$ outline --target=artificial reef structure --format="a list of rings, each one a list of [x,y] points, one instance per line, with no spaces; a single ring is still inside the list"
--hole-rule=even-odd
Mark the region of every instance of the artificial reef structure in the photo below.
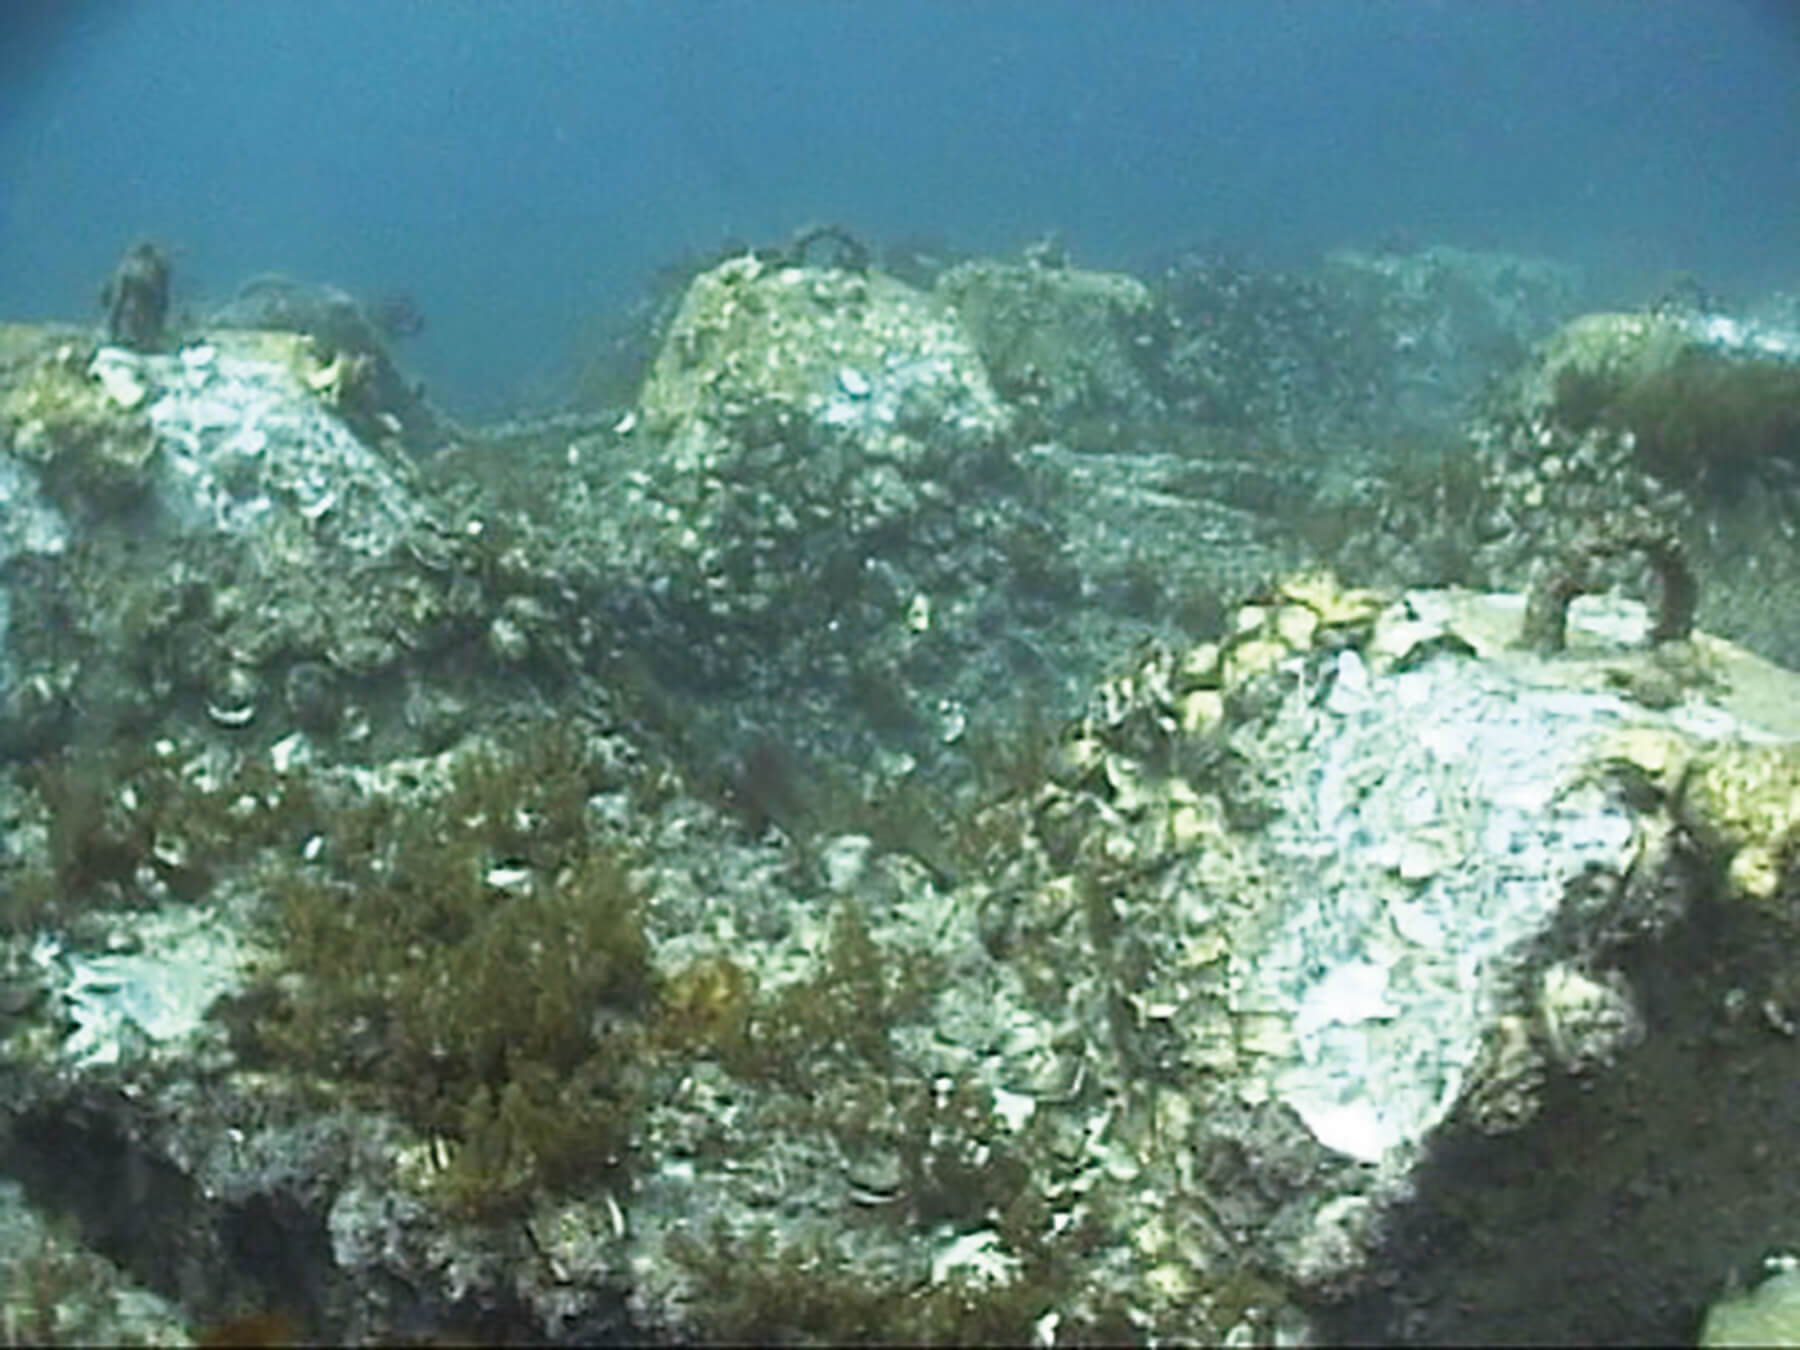
[[[1342,256],[1318,278],[1288,279],[1192,259],[1151,280],[1083,271],[1051,247],[902,280],[841,245],[734,255],[698,272],[663,321],[634,406],[477,430],[421,416],[353,359],[361,338],[203,322],[138,352],[73,326],[0,329],[3,649],[0,1219],[19,1239],[0,1271],[8,1333],[35,1340],[233,1338],[1040,1343],[1694,1339],[1712,1302],[1800,1239],[1780,1155],[1796,1105],[1798,677],[1707,627],[1722,577],[1688,523],[1743,473],[1778,482],[1791,447],[1773,413],[1736,412],[1639,463],[1651,356],[1615,357],[1637,318],[1566,319],[1553,268],[1450,252]],[[1383,415],[1379,397],[1345,413],[1344,376],[1405,394],[1393,426],[1470,425],[1466,463],[1349,454]],[[1786,352],[1736,343],[1717,360],[1780,388]],[[1678,376],[1735,408],[1750,396],[1718,370]],[[1715,473],[1694,466],[1722,425],[1745,435]],[[1509,384],[1484,393],[1474,350],[1505,353]],[[249,301],[296,306],[301,287],[266,283]],[[1305,361],[1352,336],[1351,360]]]

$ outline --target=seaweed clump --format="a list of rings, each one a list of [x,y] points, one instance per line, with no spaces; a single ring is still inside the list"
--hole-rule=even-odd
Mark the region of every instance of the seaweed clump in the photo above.
[[[1595,314],[1572,321],[1549,341],[1541,372],[1529,377],[1541,385],[1545,411],[1562,427],[1580,436],[1594,430],[1625,436],[1637,465],[1671,487],[1726,501],[1736,500],[1764,485],[1786,487],[1800,452],[1800,365],[1772,357],[1733,337],[1719,341],[1709,319],[1704,326],[1665,311],[1653,314]]]
[[[844,1066],[883,1074],[892,1067],[891,1038],[894,1027],[924,1015],[937,968],[923,955],[908,958],[883,951],[874,941],[859,907],[846,901],[834,912],[823,968],[814,978],[791,985],[750,1004],[743,1037],[723,1048],[720,1059],[726,1069],[742,1079],[776,1082],[802,1094],[811,1090],[816,1058],[822,1056]]]
[[[486,1221],[518,1211],[543,1189],[564,1190],[626,1168],[643,1108],[645,1021],[654,997],[649,948],[624,849],[591,836],[585,803],[606,784],[579,733],[558,723],[529,732],[508,750],[485,749],[457,761],[447,791],[421,802],[377,794],[322,820],[318,863],[292,869],[278,880],[280,934],[293,981],[265,989],[263,1012],[249,1024],[253,1045],[343,1083],[372,1106],[391,1106],[437,1142],[431,1193],[457,1216]]]
[[[1772,465],[1791,464],[1800,454],[1800,373],[1790,363],[1736,359],[1690,346],[1636,379],[1611,378],[1580,369],[1564,371],[1556,386],[1557,406],[1567,421],[1579,430],[1595,424],[1633,432],[1639,461],[1654,474],[1676,483],[1698,482],[1729,494],[1750,485]]]
[[[8,862],[0,905],[0,933],[17,934],[40,928],[68,928],[91,909],[143,907],[169,896],[187,901],[201,899],[224,868],[244,863],[265,848],[297,845],[320,811],[307,780],[276,775],[265,762],[247,757],[224,766],[201,759],[185,762],[171,742],[149,747],[79,744],[25,766],[20,779],[40,805],[26,820],[26,837],[37,841]]]
[[[901,1025],[924,1017],[945,973],[934,953],[891,949],[876,941],[859,906],[847,901],[835,909],[822,961],[812,977],[759,994],[751,977],[727,958],[706,958],[671,976],[660,998],[656,1027],[671,1050],[711,1056],[733,1078],[770,1089],[770,1129],[827,1135],[846,1159],[892,1159],[892,1176],[863,1197],[871,1225],[894,1225],[915,1239],[952,1242],[966,1257],[945,1261],[929,1282],[867,1262],[833,1231],[803,1229],[785,1236],[766,1224],[740,1230],[724,1219],[668,1234],[665,1250],[696,1290],[687,1331],[701,1339],[778,1344],[813,1343],[1027,1344],[1047,1316],[1059,1323],[1058,1340],[1119,1343],[1133,1330],[1118,1297],[1084,1287],[1083,1264],[1111,1221],[1101,1201],[1082,1207],[1071,1222],[1054,1217],[1039,1180],[1055,1170],[1048,1122],[1008,1123],[997,1111],[993,1091],[970,1076],[922,1081],[906,1073],[894,1039]]]
[[[1104,1299],[1072,1319],[1053,1312],[1068,1299],[1074,1275],[1059,1248],[1047,1245],[1026,1259],[1013,1279],[991,1282],[977,1275],[958,1275],[926,1284],[907,1274],[875,1276],[854,1267],[821,1239],[780,1244],[766,1226],[737,1239],[721,1224],[702,1237],[672,1236],[670,1253],[709,1293],[697,1332],[704,1342],[776,1344],[894,1344],[997,1345],[1034,1343],[1048,1315],[1061,1344],[1123,1345],[1142,1340],[1121,1299]]]

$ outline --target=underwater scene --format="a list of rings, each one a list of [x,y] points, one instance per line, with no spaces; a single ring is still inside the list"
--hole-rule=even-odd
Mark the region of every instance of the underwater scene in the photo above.
[[[15,0],[0,11],[0,1345],[821,1345],[1800,1344],[1800,8],[1781,2],[877,0]]]

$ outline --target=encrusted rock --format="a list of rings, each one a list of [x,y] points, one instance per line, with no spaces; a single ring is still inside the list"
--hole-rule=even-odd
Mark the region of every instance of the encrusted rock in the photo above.
[[[770,264],[746,254],[696,278],[672,324],[643,391],[641,406],[649,429],[669,435],[696,419],[730,418],[775,429],[789,423],[854,430],[862,436],[904,436],[908,429],[991,436],[1004,428],[1007,415],[990,387],[982,362],[955,319],[929,297],[880,272]],[[695,445],[687,453],[708,453]]]
[[[933,293],[952,308],[982,354],[994,380],[1006,396],[1060,425],[1075,417],[1145,418],[1161,407],[1149,378],[1165,324],[1148,287],[1132,276],[1071,268],[981,261],[960,264],[939,276]]]

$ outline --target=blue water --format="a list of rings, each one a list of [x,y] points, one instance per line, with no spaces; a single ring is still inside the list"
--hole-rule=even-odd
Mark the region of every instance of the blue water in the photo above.
[[[1800,283],[1800,5],[1786,0],[1216,0],[1179,4],[1105,0],[587,0],[150,0],[104,4],[0,0],[0,316],[89,317],[97,284],[128,240],[147,233],[178,249],[178,301],[222,300],[247,275],[273,269],[366,292],[410,290],[430,322],[405,359],[451,409],[477,415],[554,398],[609,314],[644,291],[655,267],[738,240],[777,242],[808,220],[841,221],[877,241],[926,236],[969,251],[1008,253],[1053,227],[1083,265],[1134,267],[1196,243],[1293,266],[1337,245],[1403,241],[1536,251],[1585,265],[1626,295],[1680,269],[1729,294]]]

